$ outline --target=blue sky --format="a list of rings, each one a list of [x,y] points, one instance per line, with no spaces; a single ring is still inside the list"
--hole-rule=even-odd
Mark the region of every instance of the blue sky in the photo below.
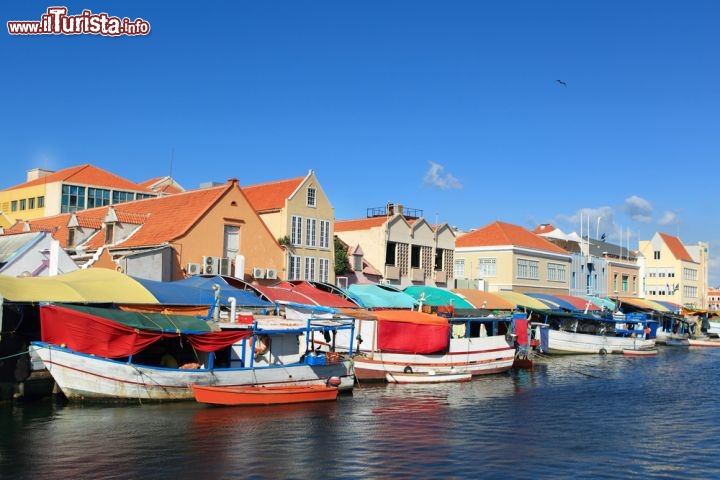
[[[712,1],[443,1],[435,0],[157,2],[88,0],[83,2],[16,2],[2,7],[3,21],[39,20],[51,5],[65,5],[72,16],[85,10],[149,22],[152,30],[148,36],[42,35],[0,35],[2,113],[0,117],[0,158],[5,167],[1,188],[24,182],[26,170],[36,167],[59,169],[89,162],[135,181],[170,174],[188,190],[204,182],[239,178],[241,186],[300,176],[313,169],[335,208],[337,219],[361,218],[368,208],[395,202],[424,211],[424,217],[470,230],[499,220],[531,228],[549,222],[568,232],[580,230],[580,214],[589,219],[591,235],[605,232],[611,242],[626,244],[629,230],[631,248],[657,231],[679,236],[684,243],[709,242],[711,257],[720,251],[720,223],[712,202],[717,199],[715,173],[720,151],[720,27],[720,3]],[[711,266],[711,285],[720,285],[720,261]]]

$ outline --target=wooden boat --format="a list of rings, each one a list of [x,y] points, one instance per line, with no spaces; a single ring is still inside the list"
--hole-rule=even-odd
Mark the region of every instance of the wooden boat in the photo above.
[[[215,405],[242,406],[272,405],[313,402],[330,401],[336,400],[339,391],[337,387],[321,385],[279,386],[269,386],[265,385],[248,387],[236,387],[226,386],[222,387],[199,385],[192,384],[191,387],[195,400],[200,403]]]
[[[623,355],[628,356],[644,357],[645,356],[653,356],[657,355],[657,349],[653,348],[647,349],[634,349],[623,349]]]
[[[350,352],[318,352],[313,348],[312,339],[314,331],[330,332],[347,331],[352,334],[355,320],[347,317],[293,321],[280,317],[258,315],[252,324],[208,322],[194,317],[132,312],[74,305],[42,305],[40,311],[43,341],[31,342],[30,353],[40,358],[62,392],[70,401],[97,401],[101,402],[194,400],[190,385],[235,386],[278,385],[325,386],[338,379],[338,390],[351,391],[355,381]],[[188,355],[192,358],[177,357],[179,367],[160,366],[160,354],[153,349],[165,338],[178,355]]]
[[[406,384],[429,383],[465,382],[472,380],[472,374],[465,372],[442,372],[438,373],[434,371],[427,371],[429,372],[414,373],[410,372],[406,373],[396,373],[386,372],[386,379],[388,383]]]
[[[720,347],[720,339],[716,338],[712,338],[705,336],[701,337],[691,337],[687,340],[690,347]]]
[[[512,317],[446,317],[410,310],[376,310],[357,317],[356,338],[347,337],[347,332],[339,332],[335,340],[337,346],[345,350],[354,343],[354,374],[359,381],[387,381],[386,373],[399,374],[409,370],[416,373],[445,372],[453,369],[468,373],[473,376],[506,372],[512,369],[516,351],[515,338],[508,334]]]
[[[656,344],[655,333],[658,326],[657,321],[650,319],[644,314],[591,315],[572,313],[547,312],[542,314],[545,318],[542,324],[533,323],[537,328],[536,337],[540,339],[542,352],[552,354],[598,354],[619,353],[625,350],[641,350],[654,348]]]

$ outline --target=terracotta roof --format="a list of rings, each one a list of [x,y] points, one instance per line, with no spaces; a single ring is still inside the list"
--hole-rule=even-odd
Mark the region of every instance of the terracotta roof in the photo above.
[[[260,212],[271,210],[275,210],[284,208],[285,202],[305,179],[307,177],[299,177],[290,179],[242,187],[244,193],[255,211]]]
[[[54,226],[38,225],[33,223],[29,223],[29,230],[26,230],[26,225],[25,221],[19,221],[11,226],[3,229],[4,234],[7,235],[24,233],[35,232],[48,232],[52,233],[56,230]]]
[[[569,252],[522,227],[507,223],[497,221],[461,236],[456,239],[456,247],[502,246],[509,245],[566,254]]]
[[[190,191],[164,197],[153,198],[112,205],[120,222],[143,226],[126,239],[114,246],[126,248],[152,246],[175,240],[186,233],[214,203],[220,199],[235,183],[221,186]],[[55,216],[32,220],[32,226],[56,227],[55,237],[65,249],[67,238],[67,225],[71,214],[62,214]],[[76,213],[80,226],[98,229],[108,212],[108,206],[80,211]],[[93,235],[84,245],[89,250],[96,250],[104,245],[104,235]]]
[[[334,224],[334,231],[337,232],[365,230],[383,225],[387,221],[389,217],[379,216],[381,217],[374,217],[352,220],[336,220]]]
[[[178,186],[172,178],[168,176],[161,177],[155,177],[142,182],[139,182],[138,185],[148,190],[158,193],[164,193],[173,194],[183,192],[185,190]]]
[[[532,231],[533,234],[546,234],[555,230],[556,230],[556,227],[550,224],[541,224]]]
[[[119,218],[133,218],[133,225],[142,215],[146,216],[142,226],[125,240],[114,245],[116,247],[129,248],[156,245],[172,241],[187,233],[190,229],[212,205],[216,202],[231,188],[232,184],[222,186],[200,189],[163,197],[154,198],[118,204],[113,206]],[[88,249],[95,250],[103,245],[104,239],[94,235],[87,244]],[[103,218],[107,212],[107,206],[96,210],[102,212]]]
[[[659,233],[664,242],[669,248],[676,259],[683,261],[691,262],[695,263],[695,261],[687,251],[682,243],[679,238],[663,233]]]
[[[78,166],[64,169],[34,180],[11,187],[6,190],[10,190],[58,182],[65,182],[77,184],[88,185],[135,191],[149,191],[149,190],[135,183],[92,165],[86,164]]]

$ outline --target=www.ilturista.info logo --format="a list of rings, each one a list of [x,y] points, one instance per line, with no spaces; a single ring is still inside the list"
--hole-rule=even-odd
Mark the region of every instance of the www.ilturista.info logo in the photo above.
[[[147,35],[150,31],[150,23],[140,18],[133,21],[127,18],[121,18],[103,13],[95,14],[86,9],[80,15],[67,15],[67,7],[49,7],[46,13],[42,15],[40,21],[7,21],[8,32],[12,35],[45,35],[49,34],[60,35],[88,34],[112,36],[131,35]]]

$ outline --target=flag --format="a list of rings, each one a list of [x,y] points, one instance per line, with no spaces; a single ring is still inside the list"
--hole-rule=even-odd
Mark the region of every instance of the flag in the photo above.
[[[605,241],[606,237],[606,235],[607,234],[603,233],[600,238],[602,240],[600,241]]]

